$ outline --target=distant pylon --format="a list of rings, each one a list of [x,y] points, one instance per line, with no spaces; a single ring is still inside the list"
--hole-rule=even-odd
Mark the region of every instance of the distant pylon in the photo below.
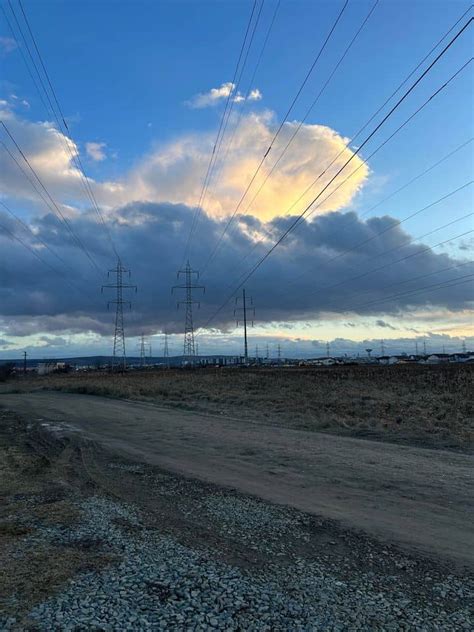
[[[150,342],[148,350],[149,352],[149,364],[152,365],[152,346],[151,342]]]
[[[247,312],[250,311],[252,312],[253,316],[255,316],[255,307],[248,307],[248,299],[246,296],[245,289],[243,289],[242,294],[242,307],[236,307],[234,310],[234,316],[237,316],[236,324],[239,326],[239,321],[238,317],[239,312],[242,312],[244,331],[244,360],[246,364],[248,361],[248,352],[247,329],[248,320],[247,317]],[[236,297],[235,304],[237,305],[240,297]],[[250,305],[253,305],[253,300],[254,299],[250,298]],[[251,326],[253,326],[253,319],[251,322]]]
[[[189,261],[187,261],[186,266],[184,270],[179,270],[177,274],[178,280],[181,274],[185,276],[185,284],[172,287],[172,294],[175,289],[185,289],[185,300],[177,302],[178,309],[180,304],[184,304],[186,309],[185,318],[184,344],[183,346],[184,356],[191,364],[194,360],[195,354],[194,328],[193,321],[193,305],[196,304],[200,307],[200,301],[194,301],[192,297],[192,291],[196,289],[201,289],[205,292],[204,286],[194,285],[192,281],[193,274],[199,279],[199,272],[194,270],[190,266]]]
[[[326,355],[329,359],[330,355],[330,344],[328,340],[326,343]]]
[[[269,349],[269,345],[267,342],[266,347],[266,359],[269,360],[270,356]]]
[[[146,362],[145,341],[144,333],[141,334],[140,353],[140,365],[142,368],[144,367]]]
[[[426,357],[427,353],[426,339],[423,339],[423,352]]]
[[[170,366],[169,352],[168,341],[168,334],[164,332],[164,341],[163,354],[166,366],[169,368]]]
[[[462,346],[462,351],[463,353],[467,353],[466,341],[464,340],[463,339]]]
[[[258,363],[259,357],[259,347],[260,346],[256,345],[255,350],[255,359]]]
[[[381,355],[384,356],[385,354],[385,346],[383,338],[381,341]]]
[[[418,340],[416,340],[415,343],[415,351],[416,355],[419,355],[419,353]]]
[[[281,361],[281,347],[280,342],[277,347],[277,349],[278,363],[282,362]]]
[[[123,289],[135,289],[137,292],[137,285],[123,284],[123,275],[126,274],[130,277],[130,271],[123,267],[120,258],[118,258],[116,267],[108,271],[108,278],[112,272],[115,276],[115,283],[103,285],[101,291],[103,292],[104,288],[111,288],[116,290],[116,299],[107,302],[107,309],[112,304],[116,304],[115,330],[114,335],[112,369],[126,370],[126,355],[123,310],[123,305],[128,305],[131,310],[131,301],[123,301]]]

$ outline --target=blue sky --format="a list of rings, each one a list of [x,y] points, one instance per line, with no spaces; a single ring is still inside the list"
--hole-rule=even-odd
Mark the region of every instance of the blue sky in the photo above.
[[[191,99],[231,81],[236,60],[253,2],[54,2],[25,0],[24,6],[87,172],[97,183],[127,181],[127,175],[142,170],[166,149],[168,158],[184,138],[202,138],[204,144],[214,137],[223,108],[224,98],[213,107],[190,108]],[[351,137],[469,6],[469,2],[380,0],[362,33],[305,123],[326,127],[343,137]],[[345,202],[333,210],[361,214],[409,180],[473,136],[472,105],[472,64],[368,164],[369,171],[357,191],[352,191]],[[244,108],[244,116],[271,114],[270,130],[275,128],[283,116],[343,3],[283,0],[252,88],[259,89],[262,99],[234,106]],[[364,217],[388,216],[401,219],[472,179],[472,143],[423,178]],[[0,48],[0,100],[5,100],[17,123],[29,122],[38,126],[48,120],[17,50],[9,50]],[[374,3],[351,0],[333,36],[288,119],[299,122],[340,56]],[[458,41],[361,154],[364,158],[472,56],[472,26]],[[411,237],[417,237],[472,211],[472,186],[403,225]],[[276,4],[266,0],[240,88],[244,93]],[[25,219],[34,219],[39,209],[5,187],[4,199]],[[472,216],[422,241],[430,246],[473,228]],[[319,332],[320,316],[311,333],[316,338],[335,338],[342,332],[325,317],[326,333]],[[457,258],[459,242],[435,250]],[[63,202],[72,200],[60,183],[50,183]],[[96,160],[85,144],[95,142],[104,159]],[[0,11],[0,38],[12,37]],[[169,200],[156,195],[151,201],[192,203],[170,194]],[[359,326],[359,339],[374,334],[365,321]],[[424,328],[425,332],[447,323],[446,314]],[[463,315],[458,333],[466,336],[470,316]],[[274,208],[273,217],[284,214],[285,208]],[[205,172],[206,158],[199,163],[200,174]],[[145,202],[151,198],[135,194],[135,199]],[[301,190],[294,181],[295,196]],[[315,144],[313,152],[323,151]]]

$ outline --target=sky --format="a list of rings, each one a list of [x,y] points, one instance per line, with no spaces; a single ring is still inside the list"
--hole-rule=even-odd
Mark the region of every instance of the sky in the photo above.
[[[100,291],[119,254],[138,290],[126,292],[133,309],[125,314],[128,355],[136,355],[142,331],[159,355],[165,330],[170,336],[170,353],[182,353],[184,314],[170,290],[187,255],[207,292],[196,291],[194,318],[200,353],[242,353],[242,333],[235,323],[234,308],[238,285],[288,228],[290,233],[243,284],[255,307],[254,326],[249,333],[250,349],[282,348],[282,355],[308,357],[324,355],[329,341],[332,355],[364,353],[368,347],[389,352],[413,351],[425,341],[430,351],[460,351],[463,342],[474,348],[472,308],[473,190],[473,106],[472,22],[380,127],[383,118],[471,17],[470,2],[381,0],[303,1],[64,2],[0,0],[0,153],[0,359],[16,358],[25,350],[34,358],[111,353],[114,318],[111,290]],[[219,128],[224,130],[204,198],[201,192]],[[294,220],[319,193],[317,202],[293,230]],[[39,59],[22,12],[23,7],[40,53]],[[94,209],[83,186],[92,190],[99,207]],[[249,36],[234,72],[250,18]],[[54,95],[40,64],[46,67]],[[77,159],[88,179],[81,179]],[[186,248],[194,217],[198,219]],[[35,65],[47,92],[42,92]]]

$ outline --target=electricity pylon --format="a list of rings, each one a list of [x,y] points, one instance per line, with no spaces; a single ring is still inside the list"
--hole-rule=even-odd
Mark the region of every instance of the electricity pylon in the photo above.
[[[242,312],[243,319],[244,333],[244,360],[246,364],[248,361],[248,353],[247,330],[247,325],[248,321],[247,316],[247,312],[250,310],[255,318],[255,308],[251,305],[253,305],[253,300],[254,299],[250,298],[250,304],[252,307],[247,306],[247,300],[246,296],[245,289],[243,289],[242,296],[242,307],[236,307],[234,310],[234,316],[237,316],[236,325],[239,326],[239,322],[238,316],[239,312]],[[236,297],[235,304],[238,305],[239,297]],[[251,320],[251,325],[253,328],[253,320]]]
[[[118,369],[124,371],[126,368],[126,355],[123,310],[123,305],[128,305],[131,311],[131,301],[123,301],[123,289],[134,289],[137,293],[137,286],[123,283],[123,275],[127,273],[130,279],[130,271],[122,266],[120,258],[118,258],[116,267],[108,271],[108,279],[111,273],[115,275],[115,283],[103,285],[100,291],[103,293],[104,288],[111,288],[116,290],[116,299],[107,302],[107,310],[111,304],[116,304],[115,330],[114,335],[112,369]]]
[[[193,275],[196,275],[196,278],[199,279],[199,272],[194,270],[191,268],[188,260],[184,270],[179,270],[177,274],[178,280],[182,274],[185,278],[185,285],[177,285],[172,287],[172,293],[177,289],[185,289],[185,300],[177,302],[177,307],[184,303],[186,309],[185,318],[184,345],[184,356],[189,362],[193,363],[195,355],[194,328],[193,323],[193,305],[200,307],[200,301],[193,301],[192,290],[202,289],[205,294],[205,287],[200,285],[193,284]]]
[[[328,359],[330,356],[330,344],[328,340],[326,343],[326,355]]]
[[[279,342],[277,346],[277,350],[278,364],[282,363],[281,362],[281,346]]]
[[[462,342],[462,353],[467,353],[466,341],[464,339]]]
[[[164,341],[163,354],[166,365],[168,369],[170,366],[169,352],[168,341],[168,334],[164,332]]]
[[[145,341],[144,333],[141,334],[140,353],[140,365],[142,368],[144,367],[146,362]]]
[[[385,344],[383,338],[380,343],[381,349],[381,356],[384,356],[385,354]]]

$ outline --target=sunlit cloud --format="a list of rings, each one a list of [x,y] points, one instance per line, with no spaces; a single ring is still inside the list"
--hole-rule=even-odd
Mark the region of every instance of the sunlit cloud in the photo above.
[[[267,181],[253,204],[249,206],[252,197],[264,182],[277,159],[299,124],[295,122],[286,122],[238,212],[266,220],[277,216],[298,214],[352,154],[346,147],[347,140],[330,127],[319,125],[302,125],[285,155]],[[184,203],[192,207],[197,203],[214,142],[215,132],[183,135],[156,148],[138,162],[136,166],[116,180],[98,182],[90,179],[91,186],[104,212],[113,214],[115,208],[136,201]],[[271,111],[251,112],[241,117],[229,151],[230,134],[225,137],[220,159],[217,163],[203,205],[205,213],[216,218],[225,218],[232,214],[273,138],[277,124]],[[10,110],[5,110],[3,117],[39,175],[55,198],[73,208],[82,208],[86,206],[80,174],[71,159],[80,152],[75,143],[60,132],[49,122],[30,122],[16,115]],[[369,168],[356,156],[351,162],[351,170],[342,174],[329,189],[328,194],[348,175],[358,169],[354,175],[318,207],[314,216],[348,206],[369,177]],[[29,200],[39,212],[47,211],[25,179],[21,172],[4,151],[0,151],[0,185],[5,195]],[[96,161],[103,161],[105,143],[91,143],[86,144],[87,154]],[[327,168],[324,177],[295,205],[297,198]]]

